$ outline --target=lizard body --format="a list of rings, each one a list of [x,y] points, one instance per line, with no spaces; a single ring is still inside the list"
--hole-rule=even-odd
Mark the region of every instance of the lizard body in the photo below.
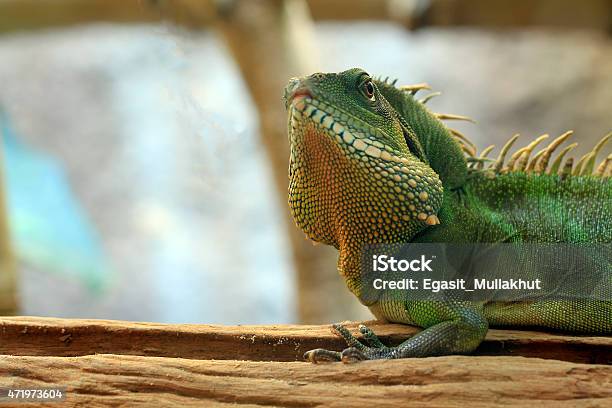
[[[305,78],[291,80],[285,91],[291,149],[289,203],[294,220],[310,239],[336,247],[339,252],[338,269],[349,289],[379,318],[394,322],[417,325],[425,329],[397,347],[385,347],[367,327],[359,328],[369,346],[357,340],[342,326],[334,324],[334,329],[351,346],[341,353],[319,349],[306,353],[306,358],[312,361],[415,357],[472,352],[484,338],[489,326],[536,326],[582,333],[612,334],[612,297],[605,284],[603,298],[571,298],[563,300],[520,302],[444,300],[423,301],[382,295],[375,299],[367,299],[359,263],[364,245],[377,244],[501,242],[523,243],[612,244],[612,154],[598,165],[595,157],[612,135],[608,135],[577,163],[563,157],[569,149],[565,149],[553,160],[553,153],[571,134],[566,133],[532,156],[533,149],[546,137],[541,137],[505,159],[516,136],[503,148],[497,160],[487,161],[488,147],[478,158],[473,146],[465,136],[445,126],[441,119],[465,119],[459,116],[432,113],[414,96],[424,85],[400,88],[386,81],[376,80],[359,68],[339,73],[315,74]],[[612,279],[612,265],[606,257],[597,265],[608,285]]]

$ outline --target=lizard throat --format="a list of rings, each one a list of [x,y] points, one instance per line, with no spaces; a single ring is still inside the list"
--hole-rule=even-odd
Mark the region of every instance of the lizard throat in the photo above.
[[[308,97],[300,97],[292,103],[289,109],[289,134],[291,147],[290,168],[289,206],[296,223],[310,239],[340,248],[361,246],[365,244],[403,242],[408,240],[425,227],[439,223],[436,215],[442,201],[442,185],[436,173],[424,163],[406,153],[398,151],[380,142],[380,131],[361,127],[345,115],[322,102]]]

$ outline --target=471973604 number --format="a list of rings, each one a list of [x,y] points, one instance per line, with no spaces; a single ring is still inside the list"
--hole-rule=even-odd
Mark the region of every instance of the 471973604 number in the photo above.
[[[66,396],[65,388],[0,388],[0,402],[16,401],[31,402],[37,401],[40,402],[51,402],[64,400]]]

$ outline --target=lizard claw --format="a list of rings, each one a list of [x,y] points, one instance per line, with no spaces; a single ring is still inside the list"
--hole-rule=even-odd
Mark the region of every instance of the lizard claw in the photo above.
[[[322,362],[336,362],[341,361],[342,358],[341,353],[324,349],[313,349],[305,353],[303,357],[305,361],[309,361],[315,364]]]
[[[336,362],[341,361],[344,363],[352,363],[365,360],[385,358],[392,353],[393,349],[384,345],[372,330],[364,325],[360,325],[359,329],[363,337],[363,341],[359,340],[351,334],[347,328],[340,324],[333,324],[331,329],[333,333],[344,339],[349,347],[341,352],[342,353],[323,349],[316,349],[308,351],[304,355],[304,359],[313,363],[326,362]]]
[[[350,347],[346,349],[341,353],[341,361],[344,363],[354,363],[359,361],[368,360],[369,358],[361,351],[354,347]]]

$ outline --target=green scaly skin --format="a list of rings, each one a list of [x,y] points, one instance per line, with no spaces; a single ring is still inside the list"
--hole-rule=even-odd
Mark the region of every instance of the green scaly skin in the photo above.
[[[364,299],[359,264],[363,245],[420,242],[612,243],[612,183],[608,177],[610,164],[604,163],[602,177],[587,175],[562,177],[544,172],[500,172],[470,171],[460,145],[444,124],[410,93],[384,81],[373,80],[363,70],[353,69],[339,73],[316,74],[300,79],[292,79],[285,90],[291,147],[289,205],[296,223],[310,239],[333,246],[339,250],[338,268],[348,287],[379,319],[420,326],[425,329],[397,347],[385,347],[367,327],[360,328],[367,344],[358,341],[342,326],[334,324],[334,330],[347,341],[349,348],[341,352],[318,349],[306,353],[305,358],[313,362],[416,357],[473,352],[484,338],[489,326],[535,326],[584,333],[612,334],[612,302],[592,299],[512,303],[494,302],[383,300],[384,296],[374,301]]]

